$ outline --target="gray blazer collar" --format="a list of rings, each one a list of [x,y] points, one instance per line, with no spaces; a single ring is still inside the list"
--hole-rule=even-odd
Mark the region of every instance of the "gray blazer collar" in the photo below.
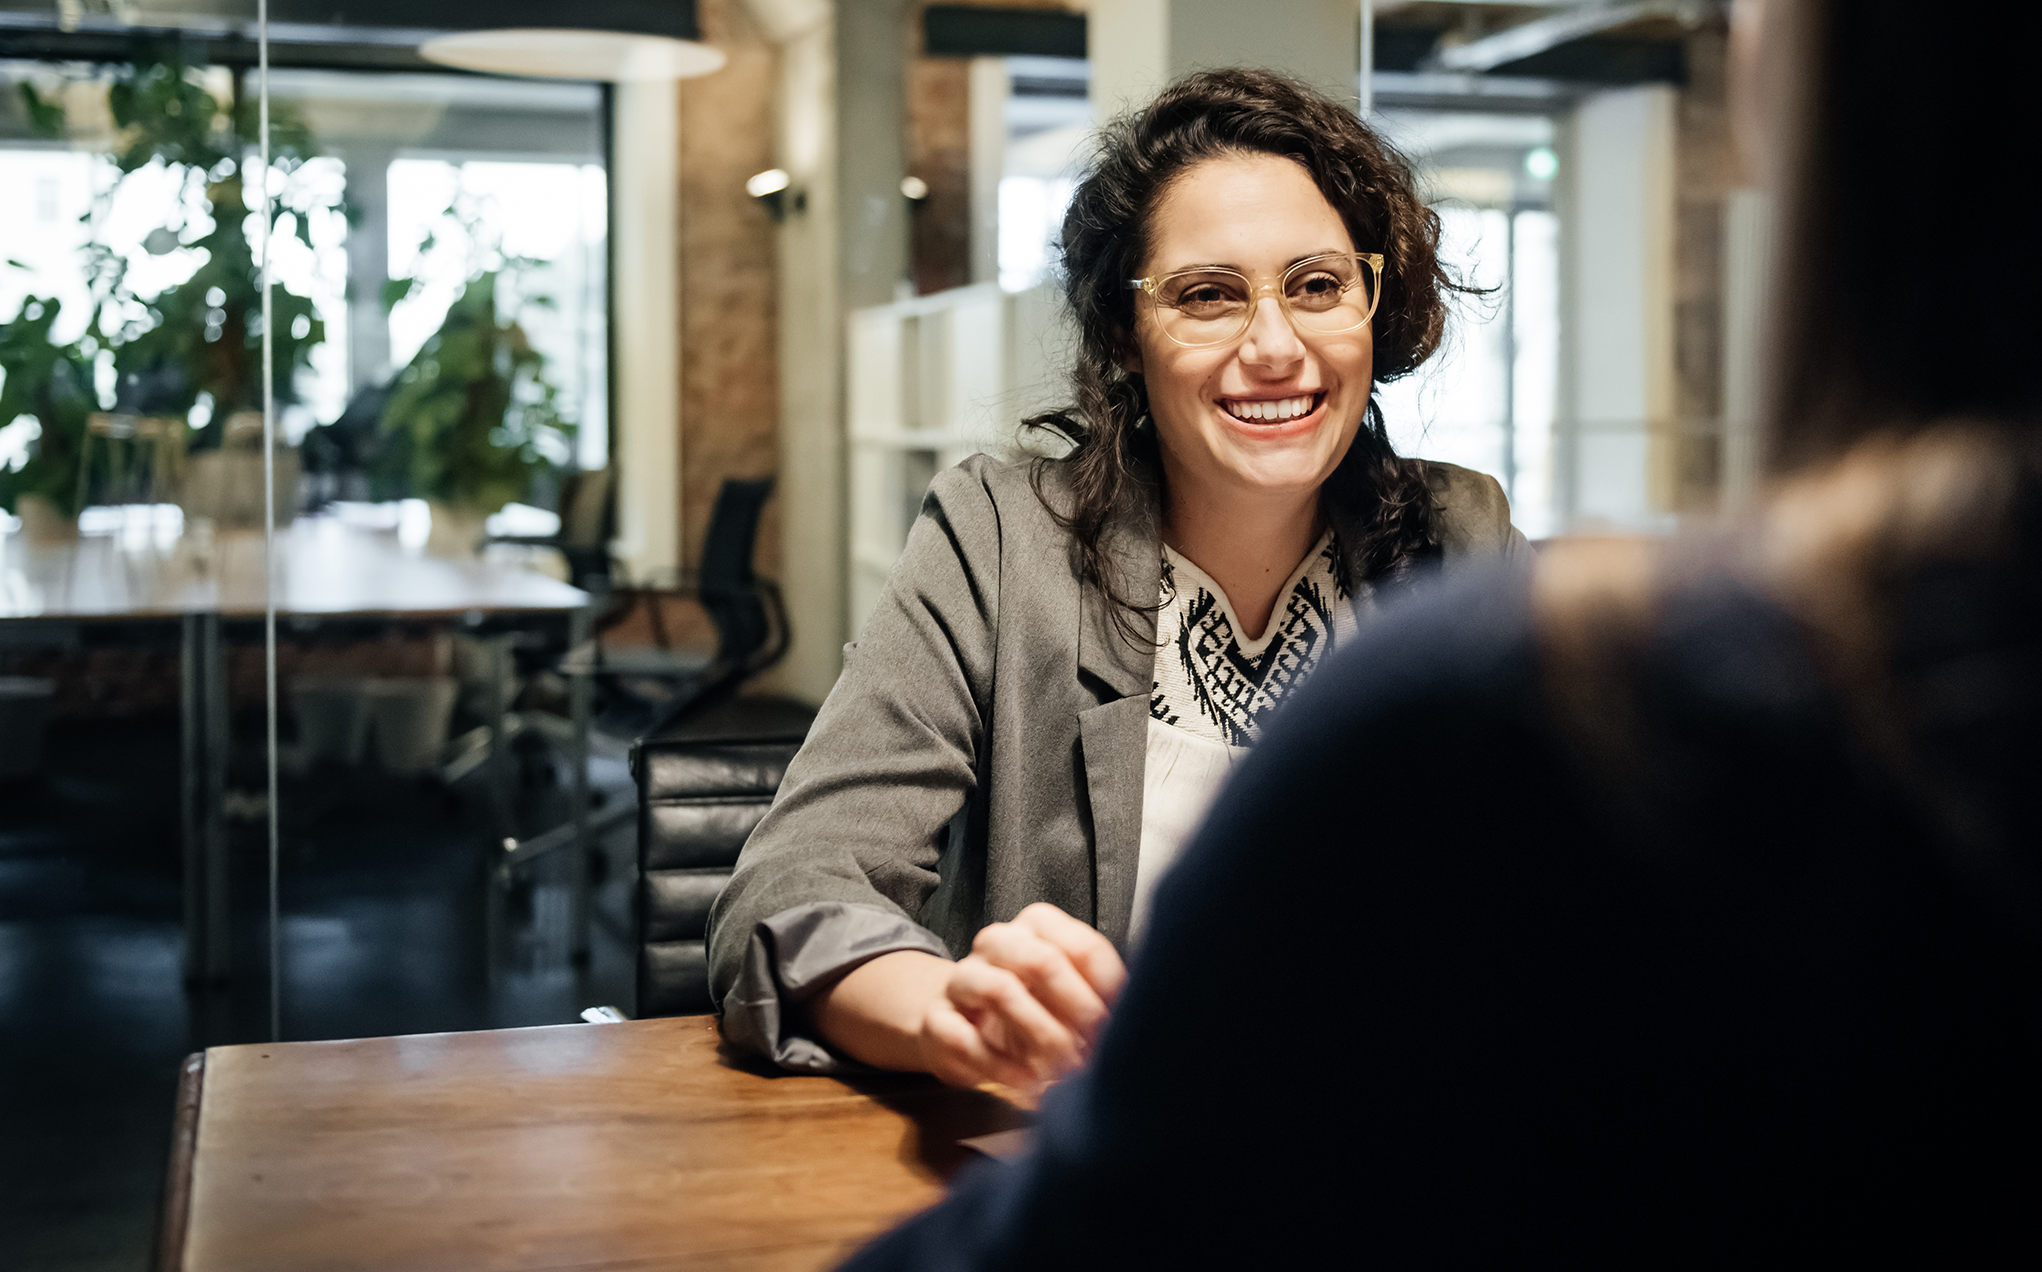
[[[1123,696],[1148,696],[1153,686],[1156,616],[1153,608],[1121,613],[1128,623],[1116,622],[1112,601],[1094,580],[1084,580],[1080,586],[1078,666]],[[1160,539],[1154,511],[1146,507],[1127,510],[1113,519],[1102,533],[1107,554],[1116,567],[1117,580],[1126,598],[1143,607],[1154,606],[1160,590]]]

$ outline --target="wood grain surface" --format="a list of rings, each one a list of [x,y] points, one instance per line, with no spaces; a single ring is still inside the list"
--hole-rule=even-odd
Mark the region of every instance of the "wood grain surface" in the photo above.
[[[0,536],[0,618],[68,619],[170,617],[187,613],[218,612],[232,617],[260,615],[264,610],[263,536],[259,531],[222,534],[207,541],[191,534],[159,541],[96,533],[62,544],[28,544],[21,535]],[[486,612],[567,611],[587,604],[583,592],[531,571],[474,558],[456,560],[433,557],[400,545],[396,534],[350,526],[333,519],[308,518],[278,532],[275,589],[279,612],[294,615],[459,615],[475,609]]]
[[[929,1079],[890,1075],[864,1080],[778,1075],[738,1067],[721,1056],[712,1017],[360,1040],[212,1048],[206,1055],[181,1267],[189,1272],[241,1269],[808,1269],[828,1267],[894,1221],[938,1199],[948,1176],[971,1155],[957,1140],[1022,1124],[1027,1115],[989,1094],[943,1088]]]
[[[189,1209],[191,1176],[204,1076],[204,1053],[194,1053],[182,1061],[174,1114],[170,1166],[166,1175],[154,1265],[162,1272],[180,1272]]]

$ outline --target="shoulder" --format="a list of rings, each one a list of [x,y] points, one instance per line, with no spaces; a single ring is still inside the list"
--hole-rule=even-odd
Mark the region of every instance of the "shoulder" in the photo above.
[[[1009,460],[977,452],[937,475],[932,490],[942,487],[952,490],[975,488],[1000,508],[1039,506],[1038,483],[1044,492],[1053,496],[1063,493],[1065,485],[1060,465],[1032,459]],[[1036,471],[1040,463],[1043,475],[1038,479]]]
[[[1016,546],[1027,550],[1068,544],[1068,535],[1051,513],[1050,505],[1069,506],[1068,478],[1061,464],[1037,459],[1005,460],[981,453],[968,457],[934,477],[922,514],[934,513],[978,536],[989,536],[1010,553]]]
[[[1453,464],[1421,460],[1422,470],[1436,510],[1435,533],[1447,559],[1491,555],[1513,556],[1529,545],[1511,523],[1508,500],[1499,482],[1492,476]]]

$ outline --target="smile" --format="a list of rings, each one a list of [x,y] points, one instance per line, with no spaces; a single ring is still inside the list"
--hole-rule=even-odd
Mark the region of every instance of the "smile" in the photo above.
[[[1219,403],[1222,409],[1238,420],[1253,423],[1290,421],[1307,415],[1315,410],[1324,397],[1322,392],[1280,399],[1257,400],[1221,399]]]

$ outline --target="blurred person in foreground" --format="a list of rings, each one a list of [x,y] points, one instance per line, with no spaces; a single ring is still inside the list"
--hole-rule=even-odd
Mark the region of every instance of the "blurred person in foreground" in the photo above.
[[[1733,36],[1742,139],[1777,196],[1785,267],[1775,297],[1768,498],[1730,530],[1680,541],[1558,544],[1531,575],[1451,584],[1361,635],[1283,713],[1160,888],[1149,934],[1093,1060],[1049,1097],[1030,1152],[964,1176],[948,1200],[874,1243],[855,1269],[1448,1262],[1539,1254],[1784,1260],[2035,1258],[2041,1063],[2036,986],[2042,903],[2042,372],[2033,251],[1958,251],[1945,177],[1974,172],[2039,121],[2020,69],[2032,44],[1996,38],[1997,5],[1739,0]]]

